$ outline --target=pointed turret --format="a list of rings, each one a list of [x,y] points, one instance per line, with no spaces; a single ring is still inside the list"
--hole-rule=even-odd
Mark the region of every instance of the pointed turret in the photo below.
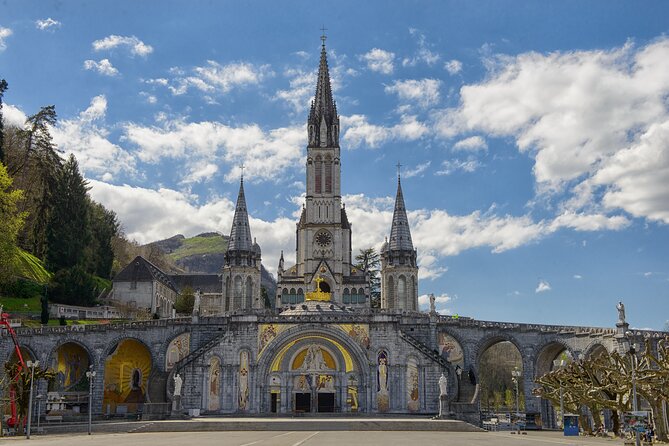
[[[327,55],[325,45],[325,36],[322,37],[323,42],[322,46],[316,90],[314,99],[312,102],[308,119],[309,147],[339,147],[339,120],[335,103],[332,96],[331,84],[327,59]]]
[[[403,195],[400,176],[398,176],[397,190],[392,224],[388,246],[389,250],[400,250],[413,251],[413,247]]]
[[[251,251],[253,245],[251,236],[243,183],[243,177],[240,182],[239,194],[238,195],[237,202],[228,244],[228,251]]]

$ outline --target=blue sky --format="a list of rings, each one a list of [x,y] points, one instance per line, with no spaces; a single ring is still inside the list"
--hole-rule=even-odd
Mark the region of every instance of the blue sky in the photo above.
[[[52,134],[64,153],[75,153],[90,183],[92,197],[116,211],[128,236],[144,243],[180,233],[189,236],[205,231],[229,232],[242,161],[246,166],[245,180],[252,232],[262,246],[264,263],[274,273],[281,249],[294,258],[294,225],[303,197],[307,106],[314,91],[322,25],[326,26],[329,61],[342,127],[342,194],[353,228],[354,249],[380,245],[390,229],[397,161],[402,163],[404,193],[421,269],[420,294],[435,293],[440,312],[491,320],[577,325],[612,326],[616,319],[615,302],[624,300],[632,327],[662,329],[669,318],[669,71],[669,4],[665,2],[558,1],[238,2],[89,2],[9,1],[0,6],[0,76],[9,82],[4,120],[15,125],[44,105],[55,104],[60,118]]]

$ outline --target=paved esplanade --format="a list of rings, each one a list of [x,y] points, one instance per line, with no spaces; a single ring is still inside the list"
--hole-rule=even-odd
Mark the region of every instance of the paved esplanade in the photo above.
[[[576,437],[564,437],[560,432],[532,432],[520,436],[506,432],[461,433],[457,432],[410,432],[356,431],[274,432],[269,431],[255,432],[220,432],[125,434],[64,435],[37,437],[33,436],[29,445],[38,446],[70,446],[74,443],[95,446],[118,445],[151,446],[158,444],[162,446],[181,446],[185,444],[195,444],[199,446],[332,446],[350,445],[381,446],[418,444],[422,446],[435,445],[476,446],[489,445],[500,446],[523,445],[576,445],[580,446],[613,445],[622,445],[623,441],[596,438]],[[19,438],[8,439],[7,444],[13,445],[24,441],[23,437]]]

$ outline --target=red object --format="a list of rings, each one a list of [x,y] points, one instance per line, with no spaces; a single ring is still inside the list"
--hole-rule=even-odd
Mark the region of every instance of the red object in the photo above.
[[[7,426],[14,428],[18,423],[16,403],[16,383],[18,382],[20,375],[22,369],[26,367],[20,348],[16,334],[9,322],[9,313],[2,313],[0,316],[0,325],[5,327],[10,334],[14,343],[15,352],[19,362],[19,366],[15,375],[12,380],[14,384],[11,384],[9,389],[10,407],[11,413],[10,417],[7,421]]]

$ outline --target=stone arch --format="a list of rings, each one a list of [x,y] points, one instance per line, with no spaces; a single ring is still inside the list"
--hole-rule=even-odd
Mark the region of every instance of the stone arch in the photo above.
[[[170,348],[173,342],[182,336],[183,341],[184,335],[192,333],[188,330],[183,330],[169,337],[161,344],[159,353],[164,353],[165,359],[164,361],[156,362],[154,366],[155,367],[166,371],[172,368],[169,363],[175,363],[186,356],[190,353],[190,337],[188,337],[188,345],[182,347],[176,358],[170,358]]]
[[[607,353],[611,353],[607,347],[599,340],[595,340],[586,347],[583,352],[586,358],[590,358],[598,355],[605,352]]]
[[[19,348],[21,352],[24,362],[30,359],[31,360],[39,359],[39,356],[35,352],[32,347],[26,344],[19,344]],[[11,346],[11,350],[9,356],[9,362],[18,362],[18,358],[16,354],[16,350],[14,345],[12,342]]]
[[[536,351],[533,360],[533,370],[535,378],[539,377],[553,369],[553,362],[562,352],[566,352],[573,357],[574,353],[573,348],[560,338],[553,338],[544,342],[534,350]]]
[[[88,386],[87,381],[83,382],[85,377],[85,373],[91,365],[97,370],[95,358],[90,349],[86,344],[76,339],[66,339],[57,343],[50,351],[47,358],[47,365],[57,373],[57,377],[54,381],[50,382],[49,389],[55,391],[79,391],[84,393],[88,393]],[[86,357],[82,358],[82,354]]]
[[[118,336],[114,337],[112,340],[108,342],[100,358],[100,361],[106,360],[114,351],[120,342],[127,340],[133,340],[138,342],[142,344],[147,349],[151,356],[151,361],[154,367],[158,367],[160,368],[159,353],[152,350],[150,346],[144,341],[140,338],[131,334],[125,334]],[[162,367],[161,370],[165,371]]]
[[[108,354],[104,364],[103,391],[103,405],[113,414],[135,413],[140,410],[144,402],[150,401],[149,396],[150,375],[155,362],[150,348],[142,341],[134,337],[126,337],[114,343],[108,350]]]

